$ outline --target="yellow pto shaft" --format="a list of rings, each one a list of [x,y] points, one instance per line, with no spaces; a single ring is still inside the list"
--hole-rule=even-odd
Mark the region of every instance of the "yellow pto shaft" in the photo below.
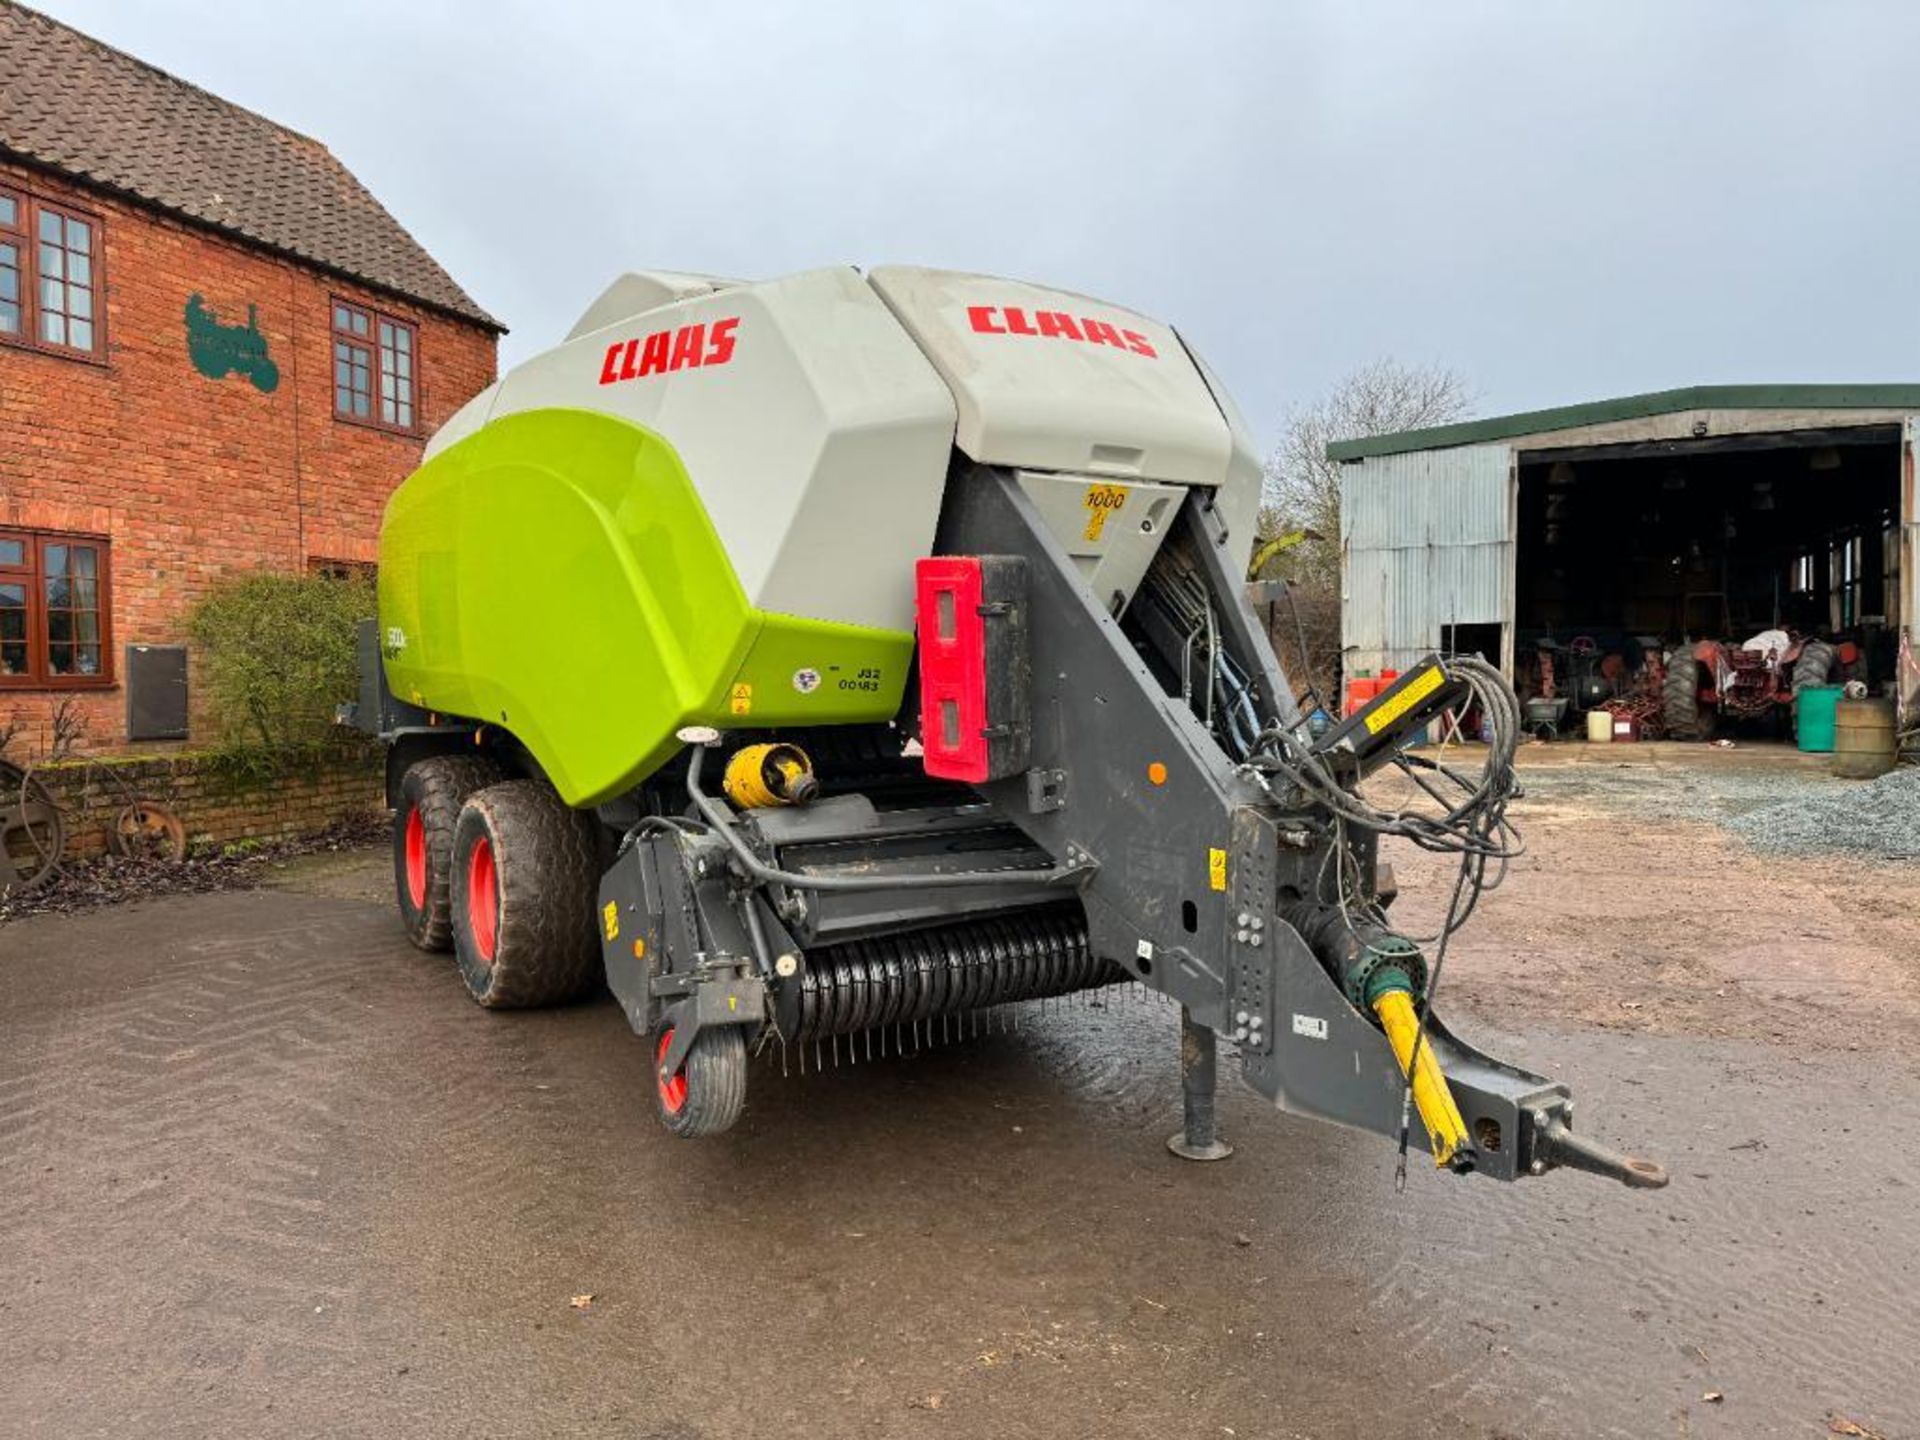
[[[1410,993],[1396,989],[1380,994],[1373,1004],[1404,1075],[1411,1071],[1413,1099],[1430,1139],[1437,1166],[1445,1167],[1468,1142],[1465,1122],[1455,1102],[1430,1042],[1420,1044],[1417,1065],[1413,1054],[1420,1029]]]

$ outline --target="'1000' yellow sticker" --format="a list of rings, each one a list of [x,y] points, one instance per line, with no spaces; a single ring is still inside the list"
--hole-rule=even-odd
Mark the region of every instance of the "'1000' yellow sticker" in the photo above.
[[[1097,542],[1100,538],[1109,515],[1125,507],[1129,491],[1123,486],[1108,484],[1096,484],[1088,487],[1083,496],[1083,503],[1089,513],[1082,539]]]

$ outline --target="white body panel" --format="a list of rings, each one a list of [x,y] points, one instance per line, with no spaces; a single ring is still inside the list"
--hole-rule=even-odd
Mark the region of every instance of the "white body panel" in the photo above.
[[[521,365],[497,384],[488,417],[548,407],[588,408],[628,419],[665,437],[680,457],[752,605],[768,611],[901,631],[913,629],[913,560],[931,549],[952,446],[954,411],[951,395],[916,346],[855,271],[836,268],[700,294],[581,335]],[[639,375],[647,338],[703,326],[708,337],[731,318],[731,350],[723,362]]]
[[[931,550],[953,448],[982,463],[1073,476],[1061,539],[1085,537],[1080,496],[1100,479],[1213,489],[1237,549],[1251,551],[1261,472],[1237,413],[1170,327],[1100,301],[992,278],[890,266],[866,278],[840,267],[755,284],[667,272],[626,273],[596,299],[563,344],[521,365],[454,415],[426,447],[429,457],[501,415],[543,408],[590,409],[630,420],[662,436],[678,453],[750,601],[761,610],[898,631],[913,629],[913,561]],[[1101,580],[1128,597],[1160,537],[1145,547],[1132,540],[1100,563]],[[1155,486],[1140,486],[1139,504],[1177,500]]]
[[[1224,417],[1173,329],[1143,316],[1096,300],[1013,281],[903,267],[881,267],[870,272],[871,283],[911,330],[952,390],[958,409],[957,446],[972,459],[988,464],[1218,487],[1226,477],[1231,446]]]
[[[566,340],[572,340],[675,302],[738,286],[741,282],[711,276],[669,272],[626,272],[616,279],[593,301],[568,333]]]
[[[1075,564],[1100,603],[1117,617],[1129,603],[1163,541],[1187,493],[1185,487],[1148,482],[1119,482],[1093,477],[1021,470],[1015,476],[1046,526]]]

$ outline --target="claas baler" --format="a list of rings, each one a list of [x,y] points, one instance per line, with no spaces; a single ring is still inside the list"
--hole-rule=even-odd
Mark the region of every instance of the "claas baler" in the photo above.
[[[1426,1144],[1439,1166],[1506,1179],[1567,1165],[1649,1186],[1665,1174],[1574,1133],[1568,1087],[1487,1057],[1450,1031],[1429,1003],[1450,936],[1518,844],[1506,815],[1521,717],[1501,674],[1476,657],[1429,655],[1359,713],[1316,735],[1241,592],[1263,477],[1244,425],[1214,377],[1175,330],[1116,304],[990,277],[894,267],[820,270],[760,284],[662,272],[622,276],[560,345],[519,366],[450,418],[389,504],[381,536],[378,619],[364,628],[360,723],[387,742],[398,911],[416,946],[450,950],[475,1001],[499,1009],[563,1002],[604,981],[650,1049],[658,1113],[682,1137],[722,1132],[742,1113],[751,1052],[899,1048],[1011,1005],[1132,981],[1181,1006],[1185,1124],[1169,1145],[1191,1159],[1227,1153],[1212,1124],[1217,1037],[1227,1036],[1246,1083],[1283,1109]],[[1446,925],[1425,940],[1395,930],[1381,837],[1400,836],[1459,861]],[[1492,735],[1477,765],[1420,758],[1407,742],[1442,715],[1471,709]],[[1422,805],[1376,806],[1367,781],[1389,764],[1410,776]]]

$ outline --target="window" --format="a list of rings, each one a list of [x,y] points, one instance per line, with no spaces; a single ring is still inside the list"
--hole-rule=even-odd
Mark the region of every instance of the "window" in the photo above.
[[[104,353],[99,277],[100,228],[97,220],[17,191],[0,188],[0,340],[53,352],[96,358]]]
[[[1832,547],[1830,559],[1830,577],[1831,581],[1830,614],[1832,627],[1837,630],[1850,628],[1858,623],[1861,615],[1864,547],[1863,537],[1857,534],[1836,542]]]
[[[1811,595],[1815,589],[1815,556],[1811,553],[1806,553],[1795,558],[1789,566],[1788,579],[1788,590],[1792,595]]]
[[[0,688],[66,688],[111,683],[108,550],[105,540],[52,533],[0,530]]]
[[[418,334],[413,324],[337,299],[332,308],[334,411],[337,418],[408,432],[415,430],[415,366]]]

